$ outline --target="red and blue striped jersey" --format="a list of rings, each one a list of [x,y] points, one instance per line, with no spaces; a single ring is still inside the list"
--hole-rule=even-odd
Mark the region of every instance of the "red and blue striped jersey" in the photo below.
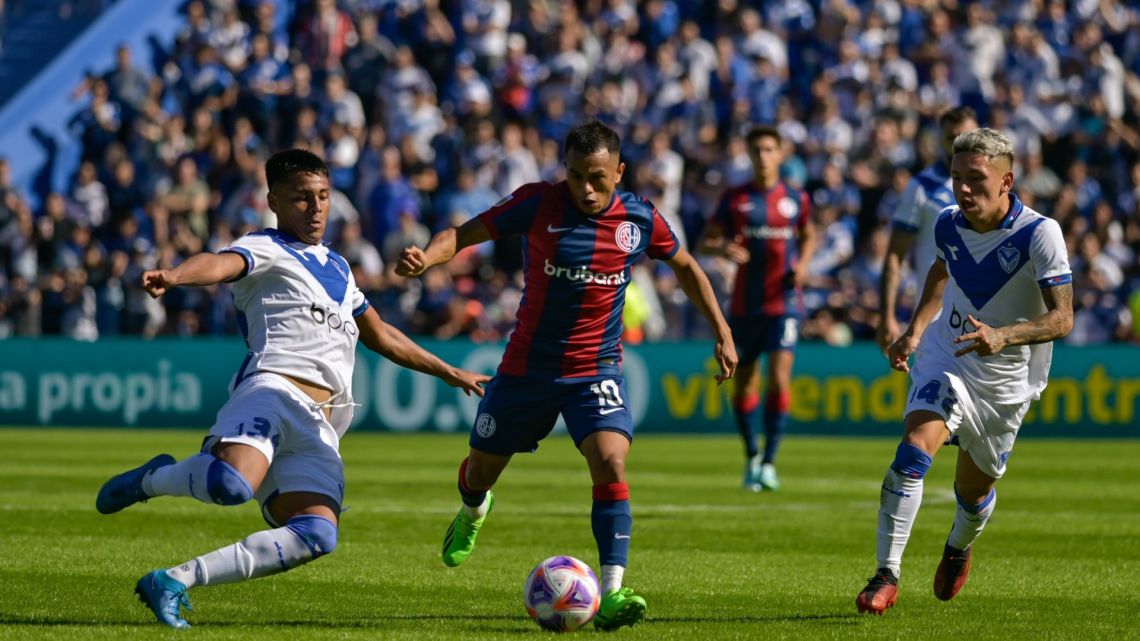
[[[802,313],[802,295],[793,282],[792,270],[799,258],[799,240],[810,217],[809,199],[806,193],[780,182],[770,190],[763,190],[750,182],[730,189],[722,196],[713,219],[722,226],[726,240],[730,241],[739,237],[751,255],[749,262],[738,269],[733,289],[729,310],[730,317],[777,316],[789,313]]]
[[[620,374],[622,319],[626,288],[630,281],[632,267],[643,254],[656,259],[670,259],[681,247],[666,221],[649,201],[628,192],[617,191],[607,209],[595,216],[584,215],[573,204],[565,181],[553,185],[543,182],[524,185],[479,217],[494,240],[512,234],[523,234],[524,290],[517,321],[498,370],[499,374],[522,376],[582,377]]]

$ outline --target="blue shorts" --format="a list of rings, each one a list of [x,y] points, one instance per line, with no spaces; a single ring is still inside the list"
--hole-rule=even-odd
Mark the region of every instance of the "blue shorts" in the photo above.
[[[506,456],[521,452],[533,452],[554,427],[559,413],[563,417],[575,445],[579,446],[590,434],[600,431],[614,431],[622,434],[632,441],[633,433],[632,417],[626,403],[626,387],[624,377],[614,376],[550,379],[497,375],[486,387],[470,437],[470,446],[481,451]]]
[[[750,363],[756,361],[761,354],[781,350],[794,351],[799,337],[800,316],[796,312],[775,316],[763,316],[735,317],[730,320],[730,326],[741,363]]]

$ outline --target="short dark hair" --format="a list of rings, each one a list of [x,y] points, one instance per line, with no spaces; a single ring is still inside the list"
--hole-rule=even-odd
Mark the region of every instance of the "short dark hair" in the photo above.
[[[605,150],[612,155],[619,155],[621,140],[618,133],[600,121],[595,119],[575,127],[566,135],[565,146],[565,151],[575,150],[586,156]]]
[[[951,109],[943,113],[939,118],[939,126],[944,129],[950,127],[959,125],[968,120],[972,120],[977,122],[977,116],[975,111],[972,107],[966,106],[960,106]]]
[[[765,137],[772,138],[778,145],[782,145],[782,137],[777,128],[769,125],[755,125],[749,129],[746,139],[748,145],[750,146],[760,139]]]
[[[306,150],[293,148],[274,153],[265,163],[265,172],[267,183],[271,188],[278,183],[288,180],[291,175],[298,172],[315,174],[329,177],[329,170],[327,165],[320,157]]]

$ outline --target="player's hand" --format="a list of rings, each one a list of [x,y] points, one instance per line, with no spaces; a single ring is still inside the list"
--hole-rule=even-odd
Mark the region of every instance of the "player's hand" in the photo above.
[[[903,334],[895,341],[891,345],[887,354],[889,364],[894,369],[905,373],[909,372],[908,358],[917,349],[919,341],[912,333],[908,332]]]
[[[723,253],[725,257],[734,263],[741,265],[748,263],[750,259],[750,253],[745,244],[743,236],[738,235],[729,243],[725,245]]]
[[[880,323],[876,333],[876,341],[882,353],[887,355],[892,344],[898,339],[900,332],[899,326],[897,320],[893,316],[889,317],[884,317]]]
[[[415,246],[411,246],[406,248],[401,252],[399,261],[395,269],[396,274],[403,277],[419,277],[427,268],[427,264],[425,252],[420,248]]]
[[[737,352],[731,334],[725,340],[717,342],[714,347],[714,356],[720,368],[720,373],[715,377],[718,385],[734,376],[739,361]]]
[[[792,274],[793,284],[797,287],[802,287],[806,285],[809,277],[807,264],[801,261],[793,269]]]
[[[971,315],[967,315],[967,321],[977,327],[975,331],[963,334],[954,339],[955,344],[967,343],[963,348],[954,353],[957,358],[972,352],[976,352],[980,356],[990,356],[1001,351],[1007,344],[999,330],[984,323]]]
[[[493,378],[487,375],[473,372],[457,368],[453,368],[447,373],[441,377],[448,385],[462,389],[466,395],[470,396],[473,393],[481,397],[484,395],[484,391],[483,386]]]
[[[150,271],[145,271],[142,276],[142,286],[152,298],[157,298],[162,295],[169,289],[177,285],[173,278],[170,270],[152,270]]]

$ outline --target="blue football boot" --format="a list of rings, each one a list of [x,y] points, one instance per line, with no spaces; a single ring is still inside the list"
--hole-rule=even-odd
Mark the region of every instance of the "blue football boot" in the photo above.
[[[160,454],[141,466],[115,476],[108,480],[101,488],[96,499],[96,509],[103,514],[112,514],[138,502],[144,502],[149,498],[142,489],[142,479],[149,472],[157,468],[175,463],[177,459],[167,454]]]
[[[181,617],[180,608],[184,607],[188,610],[192,609],[187,594],[187,587],[179,581],[171,577],[163,570],[155,570],[142,577],[136,585],[135,592],[140,600],[150,608],[155,615],[158,621],[176,629],[189,628],[190,624]]]

